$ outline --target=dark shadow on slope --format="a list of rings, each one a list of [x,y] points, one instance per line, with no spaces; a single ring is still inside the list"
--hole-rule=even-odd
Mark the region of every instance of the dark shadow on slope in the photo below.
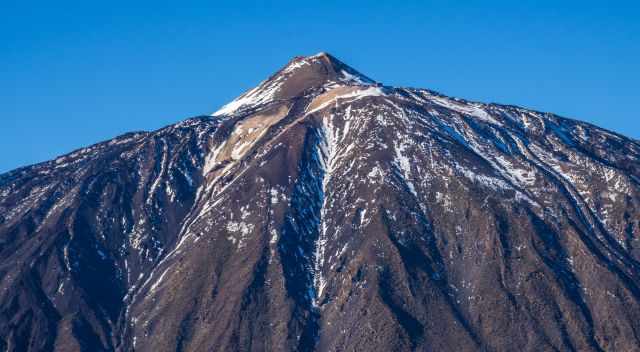
[[[297,351],[310,351],[314,349],[319,333],[319,314],[313,305],[316,293],[314,287],[314,262],[316,241],[319,235],[320,213],[324,196],[322,186],[324,171],[321,164],[318,146],[320,142],[320,136],[313,128],[309,128],[306,133],[304,145],[298,169],[299,173],[291,197],[290,206],[286,215],[278,247],[285,279],[285,288],[288,294],[295,302],[295,306],[292,319],[290,323],[290,331],[297,333],[301,336],[290,336],[291,341],[299,341]]]
[[[591,312],[580,291],[580,282],[570,269],[567,263],[567,255],[558,238],[558,234],[541,219],[531,212],[528,213],[529,217],[534,228],[534,233],[542,243],[542,246],[534,241],[533,246],[538,256],[554,275],[557,282],[561,288],[567,299],[577,306],[587,326],[586,334],[589,343],[595,350],[602,351],[602,349],[595,338],[594,324]],[[566,331],[562,331],[565,341],[569,346],[573,345],[571,340]]]
[[[479,348],[483,345],[482,341],[475,332],[454,301],[448,294],[448,281],[444,270],[445,266],[436,244],[435,239],[426,218],[420,209],[412,209],[414,213],[420,222],[421,231],[427,242],[427,254],[413,241],[402,244],[393,229],[393,222],[388,216],[386,210],[382,207],[383,222],[387,230],[388,237],[400,254],[400,257],[403,263],[405,272],[412,277],[412,282],[423,282],[423,278],[418,274],[420,271],[426,274],[429,282],[440,293],[440,297],[444,300],[455,318],[461,325],[475,345]],[[412,344],[419,344],[421,340],[412,340]],[[416,326],[409,326],[412,329]]]

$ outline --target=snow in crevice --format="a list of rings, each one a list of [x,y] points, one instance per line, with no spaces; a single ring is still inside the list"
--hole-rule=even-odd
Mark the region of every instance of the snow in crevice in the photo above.
[[[415,187],[411,180],[412,180],[411,165],[411,161],[406,153],[409,146],[409,144],[398,140],[394,141],[394,150],[395,156],[394,163],[398,168],[401,173],[403,180],[407,187],[414,197],[418,197]]]
[[[63,248],[63,258],[65,266],[67,271],[71,272],[72,270],[71,262],[70,257],[70,252],[69,248],[70,244],[70,240]]]
[[[518,136],[508,135],[515,146],[506,147],[509,142],[500,133],[509,133],[496,126],[491,127],[492,134],[481,134],[473,133],[474,129],[462,120],[454,118],[452,126],[439,121],[439,128],[487,163],[490,167],[499,177],[487,175],[481,175],[474,171],[456,163],[456,168],[469,178],[493,188],[510,189],[516,191],[516,198],[525,200],[534,206],[540,206],[526,194],[528,187],[535,185],[537,178],[536,169],[528,160],[522,160],[518,154],[514,154],[510,149],[514,148],[521,153],[527,148]]]
[[[156,190],[163,178],[165,174],[167,166],[167,161],[169,152],[168,151],[168,146],[167,142],[162,139],[163,146],[162,147],[162,157],[160,163],[160,170],[149,190],[148,197],[146,201],[147,204],[152,204],[155,193]]]
[[[333,115],[324,118],[320,134],[321,139],[319,144],[320,152],[320,164],[323,170],[322,189],[322,204],[320,212],[320,227],[318,237],[315,244],[314,263],[314,272],[313,281],[315,294],[314,294],[313,305],[318,307],[327,283],[323,273],[323,269],[325,265],[326,246],[328,238],[327,212],[329,208],[328,200],[329,184],[335,169],[337,160],[336,155],[337,147],[336,142],[338,137],[336,128],[333,123]]]

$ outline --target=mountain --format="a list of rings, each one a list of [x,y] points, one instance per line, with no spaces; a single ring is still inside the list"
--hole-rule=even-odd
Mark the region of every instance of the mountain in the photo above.
[[[479,103],[448,97],[429,90],[383,86],[324,52],[314,56],[295,58],[282,69],[211,116],[194,117],[156,131],[131,133],[39,164],[0,174],[0,349],[10,351],[578,351],[640,351],[640,142],[589,124],[514,106]]]

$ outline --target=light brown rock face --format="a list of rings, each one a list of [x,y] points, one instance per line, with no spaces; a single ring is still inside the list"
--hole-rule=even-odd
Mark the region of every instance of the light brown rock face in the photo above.
[[[640,143],[579,121],[510,106],[469,102],[424,90],[381,86],[326,53],[295,59],[273,76],[211,116],[193,118],[154,132],[133,133],[65,155],[55,160],[0,175],[0,350],[16,351],[639,351],[640,339]]]

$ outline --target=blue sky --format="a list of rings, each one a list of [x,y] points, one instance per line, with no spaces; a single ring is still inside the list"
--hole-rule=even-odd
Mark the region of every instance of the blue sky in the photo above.
[[[278,69],[294,56],[327,51],[369,76],[388,85],[429,88],[450,95],[479,101],[515,104],[587,121],[635,138],[640,138],[638,106],[640,102],[640,6],[630,1],[468,1],[421,1],[417,2],[339,1],[222,2],[218,1],[129,2],[0,1],[0,172],[48,159],[132,130],[152,130],[191,116],[210,113]]]

